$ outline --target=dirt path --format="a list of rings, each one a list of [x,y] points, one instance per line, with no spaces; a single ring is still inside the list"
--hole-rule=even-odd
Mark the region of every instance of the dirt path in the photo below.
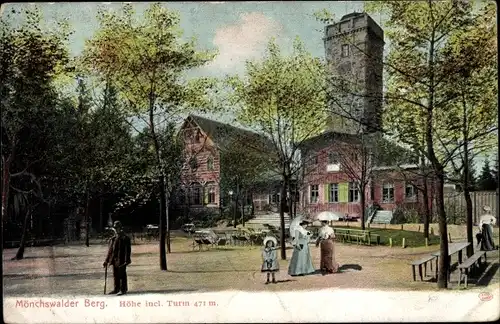
[[[163,292],[216,291],[232,289],[255,291],[260,290],[293,290],[327,288],[368,288],[398,290],[434,290],[437,285],[428,278],[429,282],[412,281],[410,261],[437,249],[437,247],[407,249],[383,247],[336,244],[336,258],[345,271],[341,273],[325,276],[318,274],[300,277],[290,277],[287,273],[288,261],[280,261],[281,270],[277,276],[280,282],[276,285],[264,285],[264,276],[260,271],[260,249],[255,247],[229,247],[204,251],[193,251],[186,239],[177,239],[171,248],[174,252],[168,255],[168,272],[159,271],[158,244],[142,244],[132,246],[132,265],[127,269],[129,280],[129,289],[131,293]],[[27,248],[24,260],[14,261],[9,260],[15,253],[15,249],[4,250],[4,291],[7,296],[22,295],[74,295],[78,294],[99,295],[103,293],[104,275],[102,264],[107,247],[100,245],[86,246],[62,246],[39,248]],[[484,279],[481,285],[499,283],[498,263],[490,265],[491,280]],[[319,266],[319,249],[311,245],[314,266]],[[108,274],[108,288],[112,283],[111,274]],[[488,260],[498,260],[498,251],[496,256],[491,256]],[[452,287],[457,278],[455,274],[452,278]],[[286,257],[291,258],[290,249]],[[351,270],[360,267],[360,271]]]

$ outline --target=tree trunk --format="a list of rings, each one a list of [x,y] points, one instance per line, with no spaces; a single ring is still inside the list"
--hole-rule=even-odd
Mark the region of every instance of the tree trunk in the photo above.
[[[292,219],[296,217],[297,213],[297,188],[295,188],[293,199],[293,209],[294,207],[293,213],[293,217]]]
[[[163,175],[159,175],[160,203],[160,211],[159,228],[159,232],[160,264],[160,269],[166,271],[167,269],[166,246],[165,215],[166,205],[165,180]]]
[[[31,210],[27,210],[24,221],[22,237],[21,238],[20,245],[16,254],[11,260],[19,260],[23,259],[24,255],[25,247],[26,245],[28,224],[31,214]]]
[[[157,166],[160,172],[159,178],[160,200],[160,209],[159,230],[160,260],[160,269],[166,271],[167,269],[167,262],[165,246],[166,234],[165,232],[166,228],[165,219],[167,215],[168,211],[168,207],[166,199],[166,193],[165,176],[163,166],[161,153],[161,149],[157,134],[156,135],[154,116],[154,106],[155,102],[154,93],[151,92],[149,102],[149,123],[151,135],[153,142],[155,150],[156,160]]]
[[[423,190],[424,210],[424,220],[423,218],[424,226],[424,238],[430,239],[429,238],[429,228],[431,217],[431,211],[429,205],[429,201],[428,186],[427,177],[424,178]]]
[[[474,252],[473,223],[473,209],[472,200],[470,194],[470,179],[470,162],[469,153],[468,146],[469,148],[468,131],[467,106],[465,100],[463,100],[463,115],[462,132],[464,144],[463,151],[464,149],[464,154],[462,162],[463,164],[463,175],[462,179],[463,185],[463,192],[466,204],[466,222],[467,240],[469,244],[467,248],[467,257],[473,256]]]
[[[470,174],[469,165],[470,161],[468,151],[468,142],[466,137],[464,140],[464,155],[463,162],[464,166],[463,171],[463,194],[465,199],[466,205],[466,222],[467,242],[470,244],[467,248],[467,257],[473,256],[474,252],[473,224],[473,207],[472,200],[470,195],[469,172]]]
[[[165,203],[165,212],[166,236],[166,251],[167,253],[171,253],[170,234],[170,229],[169,212],[170,194],[167,190],[166,192]]]
[[[282,260],[286,260],[286,256],[285,235],[285,226],[284,211],[287,205],[286,198],[286,190],[288,186],[289,179],[287,175],[283,175],[283,183],[281,187],[280,202],[280,238],[281,256]]]
[[[99,232],[102,233],[103,231],[103,201],[102,197],[100,197],[99,202],[100,206],[99,204]]]
[[[448,242],[447,223],[444,202],[444,175],[442,171],[437,173],[438,182],[436,199],[438,210],[438,218],[440,237],[440,251],[439,264],[438,269],[439,269],[437,282],[438,288],[448,288],[448,272],[450,264],[448,254]]]
[[[250,194],[251,202],[251,215],[249,215],[253,218],[255,215],[255,206],[254,199],[253,190]]]
[[[364,230],[365,230],[365,203],[366,199],[365,190],[366,185],[363,184],[360,189],[360,195],[361,213],[361,229]]]
[[[88,248],[89,246],[89,234],[90,230],[89,221],[89,215],[90,199],[89,188],[87,188],[87,192],[85,214],[85,223],[86,233],[85,244]]]
[[[2,221],[4,224],[7,220],[7,213],[8,201],[10,185],[10,167],[12,159],[10,155],[9,158],[5,159],[6,158],[2,157],[4,164],[3,162],[3,167],[2,196]]]
[[[241,213],[241,219],[242,225],[244,228],[245,224],[245,220],[244,217],[245,217],[244,213],[245,207],[245,196],[242,192],[241,199],[241,203],[240,207]]]

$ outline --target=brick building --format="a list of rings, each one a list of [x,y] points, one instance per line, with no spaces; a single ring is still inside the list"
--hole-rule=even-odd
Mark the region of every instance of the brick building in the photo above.
[[[210,210],[217,213],[221,212],[224,205],[229,205],[231,198],[228,192],[233,191],[235,196],[237,188],[223,188],[224,171],[221,165],[224,153],[231,149],[233,145],[239,145],[248,151],[253,150],[263,152],[270,151],[265,147],[273,144],[263,136],[253,132],[237,127],[206,118],[190,114],[185,120],[180,129],[179,134],[184,138],[186,162],[181,173],[181,187],[177,197],[177,202],[179,206],[193,212],[197,212]],[[261,209],[272,203],[267,199],[269,191],[273,184],[260,182],[256,187],[258,191],[241,198],[245,205],[251,205],[249,199],[253,199],[257,209]],[[246,157],[243,153],[240,160],[244,162]]]
[[[385,210],[394,210],[398,207],[405,208],[410,208],[422,211],[424,207],[423,193],[416,188],[423,188],[423,179],[414,160],[410,158],[404,161],[404,154],[393,153],[397,151],[404,152],[402,148],[390,143],[385,143],[386,147],[391,145],[393,149],[386,149],[388,153],[379,152],[380,155],[387,154],[385,161],[378,158],[373,154],[368,153],[359,135],[333,132],[329,131],[310,139],[302,144],[302,159],[305,164],[301,187],[302,197],[299,210],[304,213],[313,216],[323,211],[331,211],[354,218],[360,217],[362,205],[360,197],[359,187],[362,181],[366,183],[365,192],[365,209],[375,204]],[[433,185],[429,180],[429,196],[432,197]],[[432,202],[429,198],[428,203],[430,207]],[[400,157],[399,162],[394,155]]]

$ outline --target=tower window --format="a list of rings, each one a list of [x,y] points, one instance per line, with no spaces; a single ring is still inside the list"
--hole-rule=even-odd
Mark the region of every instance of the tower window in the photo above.
[[[348,44],[344,44],[343,46],[342,44],[342,55],[340,56],[344,57],[348,57],[350,54],[350,48]]]

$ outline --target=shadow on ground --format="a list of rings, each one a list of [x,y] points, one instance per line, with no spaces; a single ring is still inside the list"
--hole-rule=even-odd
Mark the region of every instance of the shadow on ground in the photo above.
[[[478,286],[486,286],[490,283],[497,273],[499,268],[500,268],[500,264],[497,262],[493,263],[491,263],[487,265],[484,274],[483,274],[476,280],[475,284]],[[474,283],[474,280],[472,280],[472,283]]]
[[[33,256],[29,255],[31,256],[24,256],[23,259],[17,260],[19,261],[23,260],[36,259],[49,259],[66,258],[73,258],[76,256],[72,255],[66,255],[42,256]],[[86,255],[78,255],[78,257],[92,257],[93,255],[88,254]]]
[[[357,264],[345,264],[339,267],[339,272],[354,271],[361,271],[363,267]]]
[[[98,279],[104,276],[104,269],[102,273],[95,272],[89,273],[74,273],[54,274],[50,275],[44,274],[4,274],[3,277],[8,278],[19,280],[49,278],[67,278],[75,280],[88,279]],[[109,271],[108,274],[109,276]]]
[[[253,270],[205,270],[201,271],[197,270],[184,271],[168,270],[167,271],[167,272],[176,273],[222,273],[220,272],[226,273],[224,272],[235,273],[239,272],[246,273],[252,273],[255,271]]]

